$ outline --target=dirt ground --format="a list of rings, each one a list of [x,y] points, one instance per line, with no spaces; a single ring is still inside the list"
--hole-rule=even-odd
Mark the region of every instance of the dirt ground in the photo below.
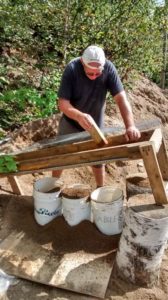
[[[167,151],[168,149],[168,90],[163,91],[156,85],[152,83],[146,78],[140,77],[136,82],[133,89],[127,93],[131,103],[136,121],[158,118],[162,121],[162,125]],[[159,283],[159,285],[151,289],[139,287],[124,281],[116,276],[114,272],[110,279],[105,300],[143,300],[164,300],[168,299],[168,250],[166,250],[163,258]],[[0,297],[0,299],[25,300],[31,299],[56,300],[74,300],[97,299],[95,298],[66,291],[59,289],[46,286],[20,279],[19,278],[15,285],[10,285],[6,293]],[[53,137],[57,132],[57,126],[60,115],[56,115],[49,119],[29,123],[11,134],[13,140],[7,150],[5,147],[0,150],[9,152],[18,149],[22,148],[44,138]],[[126,162],[120,161],[106,166],[106,185],[114,185],[121,186],[125,192],[125,179],[126,175],[139,172],[144,173],[144,167],[141,160],[134,162]],[[67,184],[83,183],[89,185],[93,191],[95,188],[95,183],[90,166],[71,169],[64,170],[61,179]],[[6,178],[0,180],[0,194],[4,196],[0,200],[0,240],[2,240],[1,232],[4,231],[3,221],[5,210],[13,195],[9,184]],[[25,195],[32,195],[33,185],[34,181],[45,176],[51,176],[51,172],[43,172],[30,175],[25,175],[18,178]],[[118,109],[115,105],[108,104],[106,110],[106,126],[112,126],[123,125]]]

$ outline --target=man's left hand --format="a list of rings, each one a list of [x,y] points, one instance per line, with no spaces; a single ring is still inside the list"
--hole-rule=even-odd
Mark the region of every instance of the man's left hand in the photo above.
[[[127,142],[132,141],[136,141],[141,137],[141,133],[140,132],[136,126],[131,126],[126,129],[125,137]]]

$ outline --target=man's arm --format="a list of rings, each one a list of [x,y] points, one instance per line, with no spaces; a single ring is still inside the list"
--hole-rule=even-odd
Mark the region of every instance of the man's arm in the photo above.
[[[88,131],[91,130],[92,126],[92,118],[89,114],[83,113],[71,105],[70,101],[66,99],[61,98],[58,100],[58,104],[60,111],[61,111],[68,117],[78,122],[81,127],[85,129],[84,130]]]
[[[127,141],[134,141],[139,139],[141,135],[139,131],[136,127],[134,121],[134,119],[131,106],[127,98],[125,91],[123,91],[114,96],[115,102],[116,102],[118,106],[126,128],[126,132],[125,136]]]

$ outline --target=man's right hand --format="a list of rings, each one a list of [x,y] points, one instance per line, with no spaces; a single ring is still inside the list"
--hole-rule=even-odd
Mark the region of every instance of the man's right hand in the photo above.
[[[80,113],[78,117],[77,116],[77,120],[80,125],[84,130],[89,131],[90,131],[93,125],[93,121],[94,122],[92,117],[88,114],[84,113]]]
[[[93,118],[88,114],[82,112],[77,109],[71,105],[70,101],[69,100],[60,98],[58,102],[59,107],[60,111],[61,111],[68,117],[78,122],[83,129],[87,131],[90,131],[94,122]]]

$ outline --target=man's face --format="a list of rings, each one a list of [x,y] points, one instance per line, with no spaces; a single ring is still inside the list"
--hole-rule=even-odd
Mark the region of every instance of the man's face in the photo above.
[[[86,76],[91,80],[95,80],[97,77],[101,76],[102,72],[102,70],[100,70],[100,65],[98,63],[94,62],[90,63],[90,66],[93,68],[89,68],[87,64],[87,66],[82,62]]]

